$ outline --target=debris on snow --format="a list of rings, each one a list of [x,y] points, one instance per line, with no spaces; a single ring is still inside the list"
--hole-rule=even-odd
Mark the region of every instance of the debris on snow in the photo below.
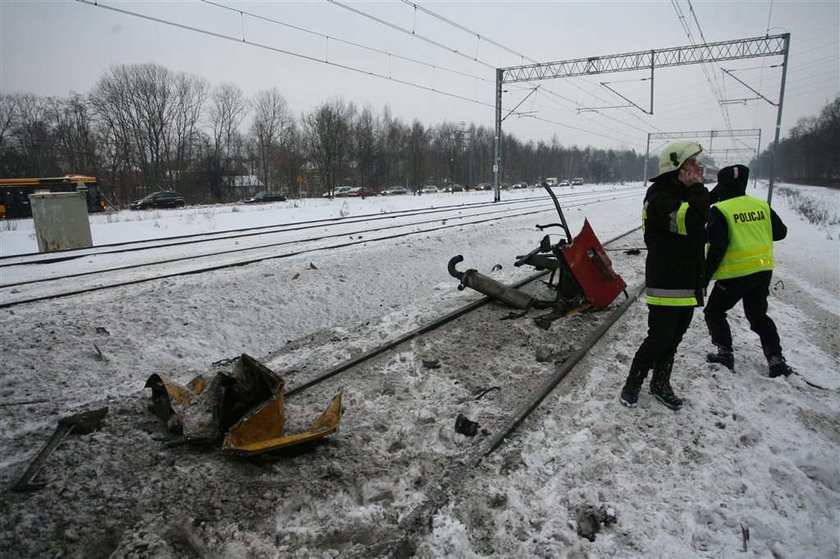
[[[614,509],[601,505],[598,509],[591,505],[586,504],[578,506],[575,512],[576,527],[578,535],[591,541],[595,541],[596,535],[600,530],[601,525],[607,526],[616,522],[616,517]]]

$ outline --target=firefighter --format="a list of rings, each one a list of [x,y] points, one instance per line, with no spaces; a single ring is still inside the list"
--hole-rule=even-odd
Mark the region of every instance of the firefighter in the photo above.
[[[769,377],[788,376],[793,372],[783,356],[777,329],[773,321],[767,314],[768,305],[767,300],[774,262],[773,255],[773,242],[784,239],[787,234],[787,227],[766,202],[745,194],[750,169],[741,164],[722,168],[718,174],[718,183],[711,193],[712,206],[707,226],[709,245],[706,258],[706,269],[710,278],[716,280],[704,312],[706,323],[717,352],[708,354],[707,361],[721,364],[734,371],[734,359],[731,333],[725,314],[741,300],[751,329],[758,334],[769,368]]]
[[[645,196],[643,208],[644,241],[648,250],[645,275],[648,310],[648,334],[635,354],[629,373],[620,395],[620,402],[627,407],[636,407],[640,389],[649,371],[653,369],[650,392],[669,409],[677,410],[683,405],[683,400],[674,394],[670,381],[676,350],[690,324],[695,307],[703,305],[703,294],[706,283],[704,273],[705,224],[709,209],[709,192],[701,182],[702,170],[695,158],[703,151],[698,143],[691,141],[679,141],[666,146],[660,154],[659,170]]]

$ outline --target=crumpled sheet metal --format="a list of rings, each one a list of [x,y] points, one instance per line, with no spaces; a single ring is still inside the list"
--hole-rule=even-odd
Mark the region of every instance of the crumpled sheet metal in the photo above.
[[[275,412],[272,408],[276,406],[283,407],[282,394],[279,400],[272,400],[262,407],[245,416],[229,430],[223,441],[222,449],[245,455],[255,455],[273,451],[277,449],[307,442],[323,437],[337,430],[339,423],[341,411],[341,393],[333,397],[328,407],[307,431],[290,435],[278,434],[272,437],[273,426],[270,421],[265,420]]]
[[[164,375],[152,374],[144,385],[152,390],[150,410],[167,423],[168,430],[181,434],[188,442],[203,443],[222,441],[222,450],[243,455],[256,455],[321,438],[337,430],[341,412],[341,394],[335,396],[327,408],[306,432],[284,435],[285,413],[285,381],[263,364],[245,353],[233,362],[232,372],[218,371],[209,380],[202,375],[197,376],[186,386],[175,384]]]

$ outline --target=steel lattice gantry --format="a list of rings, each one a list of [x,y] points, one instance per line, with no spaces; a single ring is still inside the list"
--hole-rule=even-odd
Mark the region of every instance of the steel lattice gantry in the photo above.
[[[778,143],[779,139],[790,39],[790,33],[760,37],[642,51],[502,68],[496,69],[496,115],[494,172],[495,200],[500,201],[502,96],[503,84],[640,70],[650,70],[652,76],[655,69],[705,63],[773,56],[783,56],[782,73],[778,107],[774,142]],[[768,202],[771,198],[774,178],[774,165],[771,157]],[[651,80],[651,97],[653,93],[653,80]]]

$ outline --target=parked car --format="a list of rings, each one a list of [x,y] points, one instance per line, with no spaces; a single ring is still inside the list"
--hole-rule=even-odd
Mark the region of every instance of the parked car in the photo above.
[[[381,192],[382,195],[400,195],[407,194],[410,192],[405,187],[399,186],[394,186]]]
[[[572,179],[571,180],[571,185],[583,185],[584,183],[584,179],[582,178],[574,178]]]
[[[432,193],[436,193],[438,192],[438,188],[434,185],[425,185],[419,189],[419,193],[422,194]]]
[[[570,186],[570,182],[567,180],[562,180],[556,185],[559,187]]]
[[[344,196],[349,197],[359,197],[376,196],[377,192],[367,187],[354,187],[349,191],[342,195]]]
[[[133,202],[129,205],[130,209],[138,210],[156,208],[166,208],[183,207],[185,204],[185,198],[180,193],[173,191],[159,191],[148,195],[141,199]]]
[[[254,203],[262,203],[278,201],[286,201],[286,196],[276,193],[267,191],[263,191],[258,193],[251,198],[243,200],[243,203],[249,204]]]
[[[355,187],[347,186],[339,186],[334,188],[333,192],[333,196],[338,197],[342,197],[346,196],[348,192],[352,190]],[[323,194],[323,197],[330,197],[330,192],[328,191]]]

